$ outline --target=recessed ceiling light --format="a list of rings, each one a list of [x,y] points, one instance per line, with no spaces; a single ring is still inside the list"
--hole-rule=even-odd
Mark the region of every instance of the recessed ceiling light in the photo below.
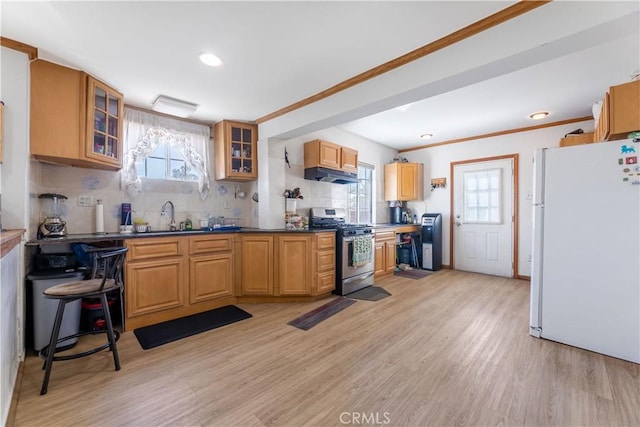
[[[536,112],[538,113],[534,113],[529,116],[530,119],[537,120],[542,119],[549,115],[549,113],[547,112]]]
[[[216,67],[221,65],[222,64],[222,60],[215,55],[210,53],[204,53],[199,56],[200,61],[209,66]]]
[[[429,139],[433,137],[433,134],[427,133],[420,135],[420,138],[423,139]]]

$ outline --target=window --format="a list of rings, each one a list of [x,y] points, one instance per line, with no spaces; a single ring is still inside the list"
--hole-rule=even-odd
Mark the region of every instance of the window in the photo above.
[[[349,184],[348,213],[350,223],[373,223],[373,194],[374,166],[359,163],[358,168],[358,183]]]
[[[464,172],[463,177],[463,191],[464,223],[501,223],[501,169],[491,169],[482,171]]]
[[[136,164],[136,170],[139,176],[148,178],[170,180],[197,181],[199,178],[199,172],[188,164],[177,148],[173,147],[170,144],[164,143],[159,145],[149,156]]]
[[[210,127],[170,118],[128,108],[124,110],[124,164],[121,173],[123,188],[130,197],[135,197],[141,190],[141,178],[168,180],[197,181],[202,201],[207,198],[209,189],[209,172],[208,149],[210,138]]]

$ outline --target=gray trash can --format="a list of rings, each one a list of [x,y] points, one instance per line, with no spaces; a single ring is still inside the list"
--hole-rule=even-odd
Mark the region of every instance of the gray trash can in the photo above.
[[[83,272],[75,272],[37,271],[28,275],[26,278],[32,282],[32,301],[34,348],[37,352],[49,344],[50,339],[57,310],[59,301],[50,299],[44,297],[43,291],[52,286],[72,281],[81,280],[85,277]],[[79,333],[81,309],[81,299],[78,300],[66,305],[64,313],[59,336],[62,337]],[[78,338],[76,337],[61,342],[55,347],[58,349],[69,348],[77,343]]]

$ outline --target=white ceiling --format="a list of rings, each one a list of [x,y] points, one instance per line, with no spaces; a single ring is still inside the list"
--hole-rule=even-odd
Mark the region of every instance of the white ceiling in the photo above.
[[[453,32],[515,3],[502,1],[440,2],[135,2],[4,2],[0,2],[1,35],[39,48],[39,57],[86,71],[123,92],[126,104],[148,108],[160,93],[200,105],[193,118],[211,123],[224,119],[252,121]],[[362,118],[339,125],[343,129],[400,150],[428,143],[417,136],[426,132],[435,134],[430,143],[540,124],[526,118],[535,111],[544,110],[552,113],[543,123],[590,115],[593,102],[601,98],[609,86],[628,81],[631,73],[640,67],[639,2],[554,2],[506,23],[482,38],[460,42],[460,46],[482,40],[486,53],[492,50],[494,41],[513,38],[510,61],[493,61],[494,71],[479,70],[478,77],[465,84],[451,85],[425,98],[416,91],[412,97],[422,96],[404,112],[381,105]],[[206,51],[215,52],[225,63],[217,70],[200,64],[197,55]],[[438,60],[462,65],[466,59],[455,48],[438,52]],[[559,32],[557,28],[549,29],[550,17],[567,16],[566,27],[552,40],[542,37]],[[541,45],[535,49],[515,41],[524,33],[541,36]],[[403,99],[414,99],[407,93],[397,98],[395,106]]]

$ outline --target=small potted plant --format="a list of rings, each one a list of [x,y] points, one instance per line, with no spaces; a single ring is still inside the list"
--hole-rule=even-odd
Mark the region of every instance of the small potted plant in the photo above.
[[[135,228],[136,232],[142,233],[143,232],[147,232],[148,230],[148,223],[143,220],[145,219],[138,217],[134,219]]]

